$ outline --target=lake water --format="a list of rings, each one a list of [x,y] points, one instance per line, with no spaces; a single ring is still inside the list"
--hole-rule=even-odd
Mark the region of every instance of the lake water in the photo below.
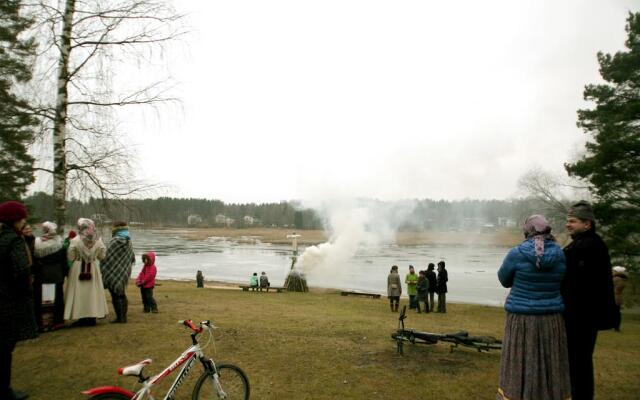
[[[425,269],[429,262],[445,261],[449,275],[447,299],[451,301],[492,305],[503,305],[508,291],[499,284],[496,273],[509,248],[493,246],[458,246],[450,245],[428,246],[408,246],[386,245],[374,248],[362,249],[343,266],[332,272],[314,271],[307,277],[309,286],[316,287],[363,291],[386,295],[386,279],[391,265],[398,264],[402,279],[408,271],[408,264],[414,265],[416,270]],[[257,242],[251,244],[239,243],[221,238],[212,238],[198,241],[188,240],[160,231],[134,230],[131,233],[137,260],[133,273],[135,277],[142,266],[140,257],[146,250],[154,250],[157,256],[158,279],[195,279],[197,270],[201,270],[207,280],[211,280],[235,283],[248,283],[249,277],[254,273],[266,272],[273,286],[282,286],[291,264],[291,247]],[[300,255],[305,250],[301,246]]]

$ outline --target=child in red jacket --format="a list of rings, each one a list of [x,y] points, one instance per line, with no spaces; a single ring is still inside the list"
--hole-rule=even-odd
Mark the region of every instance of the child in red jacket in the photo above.
[[[158,314],[158,310],[156,302],[153,297],[153,289],[155,285],[155,278],[157,270],[155,264],[155,253],[150,251],[142,256],[142,260],[144,265],[136,280],[136,285],[140,288],[143,305],[145,313],[153,312]]]

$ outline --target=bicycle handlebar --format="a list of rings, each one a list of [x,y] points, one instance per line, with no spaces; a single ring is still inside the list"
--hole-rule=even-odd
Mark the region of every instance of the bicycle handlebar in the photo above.
[[[204,327],[210,328],[214,328],[213,324],[208,320],[202,321],[199,324],[199,326],[196,326],[192,320],[189,319],[185,320],[180,320],[177,322],[191,329],[194,333],[198,334],[202,332],[204,329]]]

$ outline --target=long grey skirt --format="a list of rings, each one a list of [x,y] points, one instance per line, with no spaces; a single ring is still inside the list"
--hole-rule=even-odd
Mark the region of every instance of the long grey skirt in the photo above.
[[[562,314],[534,315],[515,314],[507,312],[506,322],[501,361],[500,383],[497,396],[497,400],[566,400],[571,398],[571,391],[566,334],[564,320]]]

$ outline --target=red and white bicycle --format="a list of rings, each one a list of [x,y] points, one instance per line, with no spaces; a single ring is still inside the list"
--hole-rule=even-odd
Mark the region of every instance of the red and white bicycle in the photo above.
[[[144,368],[151,363],[152,359],[146,359],[137,363],[118,369],[118,375],[136,376],[142,387],[135,393],[117,386],[105,386],[89,389],[82,392],[92,400],[155,400],[151,393],[152,387],[181,366],[183,366],[163,400],[171,400],[197,360],[201,362],[204,371],[195,383],[192,395],[192,400],[210,399],[248,400],[250,395],[250,389],[247,375],[237,366],[230,364],[216,364],[213,359],[206,358],[203,351],[213,339],[212,331],[215,327],[208,321],[203,321],[197,326],[190,320],[178,321],[191,329],[192,346],[183,352],[176,360],[157,375],[145,377],[143,373]],[[196,337],[205,330],[209,333],[209,339],[204,346],[200,346]]]

